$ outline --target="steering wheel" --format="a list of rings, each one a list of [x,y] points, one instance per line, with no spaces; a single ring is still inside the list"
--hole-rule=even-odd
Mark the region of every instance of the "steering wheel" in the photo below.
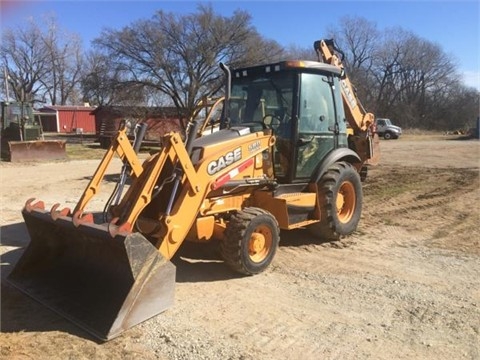
[[[262,121],[265,127],[268,128],[275,130],[277,130],[280,126],[282,122],[282,118],[278,115],[272,114],[267,114],[263,117]]]

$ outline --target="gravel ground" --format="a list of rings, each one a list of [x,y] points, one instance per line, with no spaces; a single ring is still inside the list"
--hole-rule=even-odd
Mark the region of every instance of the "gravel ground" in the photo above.
[[[2,359],[339,359],[480,359],[480,208],[480,141],[459,141],[437,137],[417,138],[412,136],[393,141],[382,141],[382,162],[372,169],[364,186],[364,208],[359,229],[355,234],[338,242],[322,243],[313,239],[305,229],[282,232],[280,248],[271,267],[265,273],[244,278],[229,270],[218,257],[214,246],[186,243],[172,261],[177,267],[175,305],[163,313],[131,329],[112,341],[100,343],[83,331],[17,291],[2,280],[0,351]],[[20,213],[24,201],[33,196],[44,200],[50,206],[57,201],[70,206],[76,202],[98,162],[89,160],[17,165],[0,162],[1,202],[2,279],[10,272],[28,241]],[[108,197],[110,184],[105,183],[104,188]],[[116,164],[111,174],[117,173],[120,164]],[[94,206],[102,204],[100,196]]]

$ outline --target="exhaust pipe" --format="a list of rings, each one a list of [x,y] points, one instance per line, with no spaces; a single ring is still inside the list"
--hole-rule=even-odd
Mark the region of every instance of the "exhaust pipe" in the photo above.
[[[220,63],[220,68],[224,71],[226,78],[225,98],[221,116],[220,128],[222,129],[229,128],[230,126],[230,101],[229,101],[231,97],[231,72],[229,67],[223,63]]]

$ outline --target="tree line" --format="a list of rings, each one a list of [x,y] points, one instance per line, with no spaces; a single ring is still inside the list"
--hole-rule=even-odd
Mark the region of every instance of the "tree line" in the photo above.
[[[60,28],[55,18],[43,19],[47,26],[40,26],[36,20],[30,20],[24,27],[3,30],[0,51],[1,80],[4,85],[2,91],[5,99],[7,88],[11,99],[56,105],[76,105],[87,102],[93,105],[158,106],[175,106],[185,114],[192,115],[196,105],[205,96],[220,95],[223,90],[223,75],[218,66],[220,61],[234,68],[295,58],[316,59],[313,47],[308,49],[295,46],[283,47],[275,41],[262,36],[252,24],[251,14],[239,9],[230,16],[216,14],[211,5],[199,5],[196,12],[188,14],[177,14],[158,11],[151,18],[139,20],[121,29],[105,29],[93,42],[90,51],[83,51],[80,37]],[[389,117],[400,126],[427,129],[453,130],[473,126],[479,107],[479,91],[464,84],[453,59],[442,50],[441,46],[400,28],[379,31],[376,24],[360,17],[346,17],[326,32],[344,53],[344,62],[348,73],[364,106],[379,117]]]
[[[479,114],[479,91],[464,84],[454,59],[443,51],[441,46],[398,27],[379,32],[375,24],[362,18],[344,17],[338,26],[330,29],[330,35],[334,37],[340,48],[344,49],[347,68],[361,98],[369,109],[379,117],[388,117],[394,119],[400,126],[428,129],[454,130],[473,126]]]

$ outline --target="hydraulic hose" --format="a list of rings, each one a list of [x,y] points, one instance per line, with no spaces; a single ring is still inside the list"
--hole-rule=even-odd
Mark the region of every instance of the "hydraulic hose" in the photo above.
[[[176,196],[181,179],[183,175],[183,171],[178,168],[178,162],[174,168],[174,173],[175,178],[172,191],[170,197],[167,207],[166,211],[166,215],[169,216],[173,207],[173,203]],[[198,129],[202,125],[200,121],[196,120],[192,123],[191,128],[188,133],[188,137],[186,143],[186,150],[190,157],[193,147],[193,143],[197,136]]]
[[[108,209],[112,206],[112,202],[115,205],[119,204],[122,196],[123,190],[125,184],[130,170],[130,166],[126,163],[124,163],[121,171],[119,180],[116,185],[111,195],[107,201],[104,208],[103,217],[105,222],[107,222],[107,217]],[[144,123],[136,124],[134,131],[135,138],[134,139],[133,147],[135,154],[138,154],[144,137],[148,128],[148,124]]]

